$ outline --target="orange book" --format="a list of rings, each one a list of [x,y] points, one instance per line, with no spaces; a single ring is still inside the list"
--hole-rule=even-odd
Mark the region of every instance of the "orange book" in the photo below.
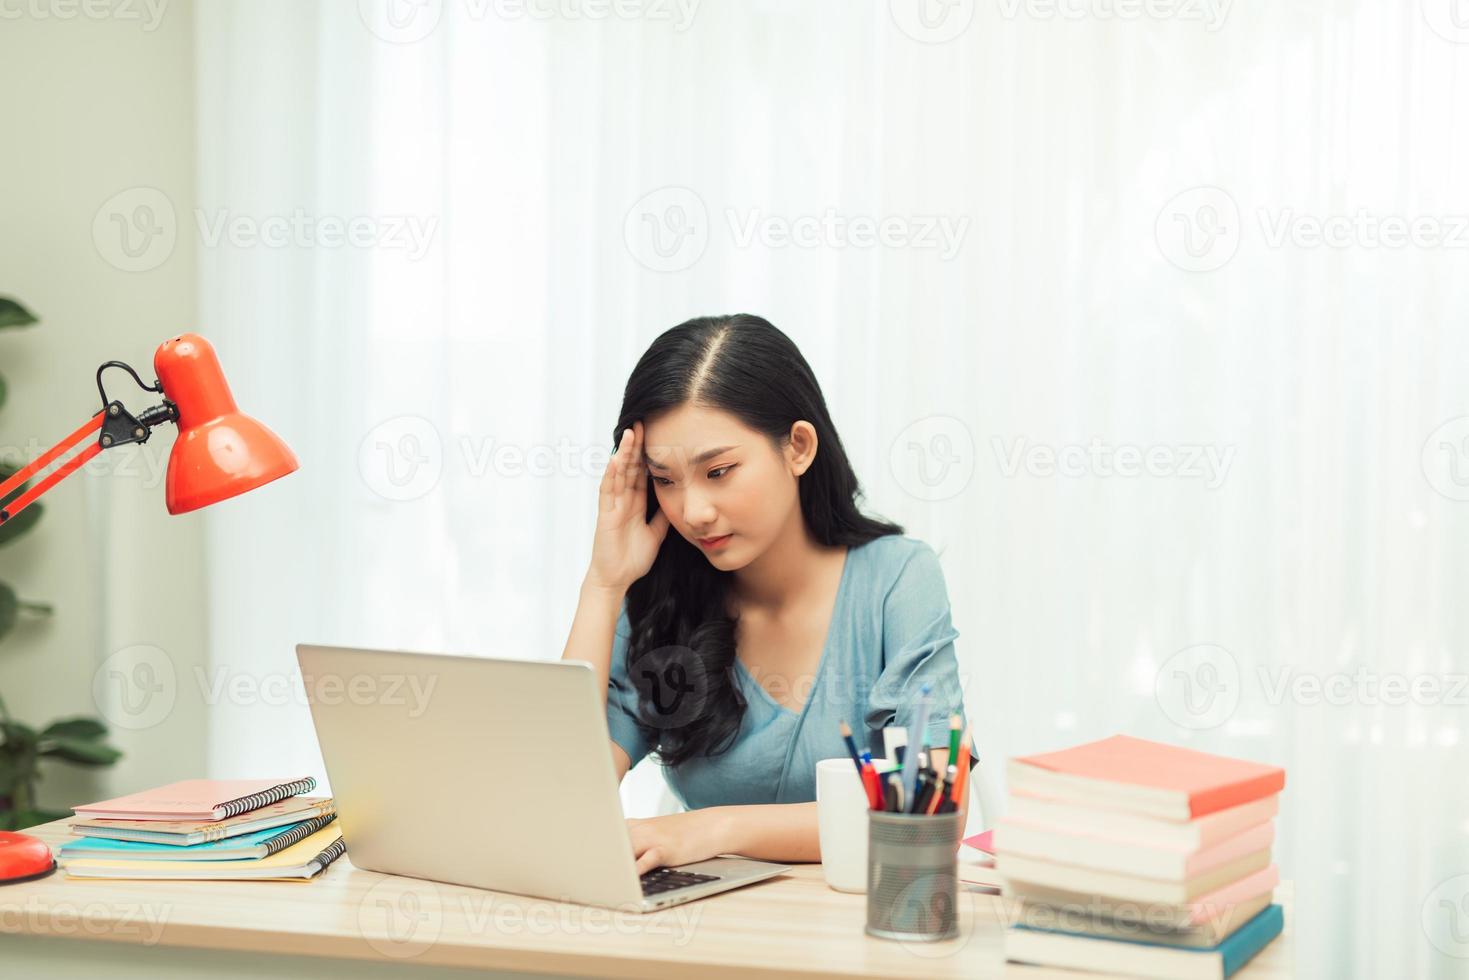
[[[1279,767],[1217,755],[1118,734],[1102,740],[1055,752],[1009,760],[1008,774],[1011,792],[1175,821],[1185,821],[1276,794],[1284,787],[1285,771]]]

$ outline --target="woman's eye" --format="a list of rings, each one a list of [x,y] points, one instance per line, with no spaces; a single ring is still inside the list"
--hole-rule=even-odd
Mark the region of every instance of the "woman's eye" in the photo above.
[[[731,465],[720,467],[710,471],[708,475],[712,479],[719,479],[725,473],[734,468],[733,463]]]
[[[671,486],[673,482],[669,479],[655,476],[653,479],[656,484],[660,486]]]

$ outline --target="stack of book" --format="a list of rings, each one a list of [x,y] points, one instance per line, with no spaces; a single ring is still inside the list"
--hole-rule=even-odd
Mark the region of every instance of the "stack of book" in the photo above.
[[[331,798],[304,796],[316,787],[314,778],[290,780],[187,780],[139,793],[74,808],[75,818],[68,826],[80,838],[59,847],[56,860],[69,876],[94,878],[237,880],[308,880],[315,877],[345,851]]]
[[[1006,931],[1006,956],[1016,962],[1155,978],[1228,977],[1283,931],[1283,913],[1272,897],[1280,876],[1272,860],[1275,817],[1285,774],[1280,768],[1122,736],[1115,737],[1058,752],[1012,760],[1008,768],[1010,804],[994,835],[997,869],[1005,881],[1004,893],[1018,902],[1012,926]]]
[[[986,831],[963,839],[958,858],[958,881],[971,887],[965,890],[995,893],[1002,889],[1003,879],[997,870],[993,842],[993,831]]]

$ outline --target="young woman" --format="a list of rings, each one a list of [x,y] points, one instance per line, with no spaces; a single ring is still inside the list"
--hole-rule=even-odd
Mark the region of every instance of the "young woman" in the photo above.
[[[618,778],[652,752],[687,812],[627,822],[639,873],[730,853],[776,861],[820,861],[815,802],[815,762],[848,754],[838,726],[846,720],[860,746],[870,729],[911,724],[925,682],[933,687],[928,737],[935,763],[946,764],[950,715],[963,710],[945,582],[934,550],[858,510],[859,487],[811,369],[789,337],[758,316],[739,315],[693,319],[658,336],[630,374],[615,435],[617,449],[602,479],[593,550],[564,657],[591,662],[607,684],[607,717]]]

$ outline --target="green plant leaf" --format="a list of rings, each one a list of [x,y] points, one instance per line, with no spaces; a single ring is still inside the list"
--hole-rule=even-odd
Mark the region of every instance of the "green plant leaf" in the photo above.
[[[123,754],[113,747],[90,740],[67,738],[52,738],[43,740],[39,755],[46,757],[56,757],[76,764],[88,766],[109,766],[115,763]]]
[[[96,718],[81,716],[72,718],[55,720],[39,733],[42,739],[56,737],[89,740],[94,740],[106,736],[108,730],[105,724]]]
[[[24,776],[22,772],[22,758],[18,755],[14,755],[7,751],[0,750],[0,797],[9,795],[10,788]]]
[[[0,407],[4,406],[8,393],[8,389],[3,375],[0,375]]]
[[[37,501],[11,520],[0,526],[0,547],[30,531],[40,519],[40,512],[44,510],[44,505]],[[19,471],[20,467],[6,463],[0,463],[0,483],[3,483]],[[30,485],[24,482],[15,492],[20,492]]]
[[[28,532],[38,523],[44,510],[44,504],[37,502],[32,504],[23,511],[0,527],[0,547],[7,545]]]
[[[0,582],[0,639],[2,639],[14,628],[18,613],[19,604],[14,590],[7,584]]]
[[[37,734],[34,729],[23,723],[9,720],[0,723],[0,751],[9,752],[16,752],[28,748],[33,749],[37,739]]]
[[[0,328],[26,326],[38,322],[36,317],[26,308],[14,300],[7,297],[0,297]]]

